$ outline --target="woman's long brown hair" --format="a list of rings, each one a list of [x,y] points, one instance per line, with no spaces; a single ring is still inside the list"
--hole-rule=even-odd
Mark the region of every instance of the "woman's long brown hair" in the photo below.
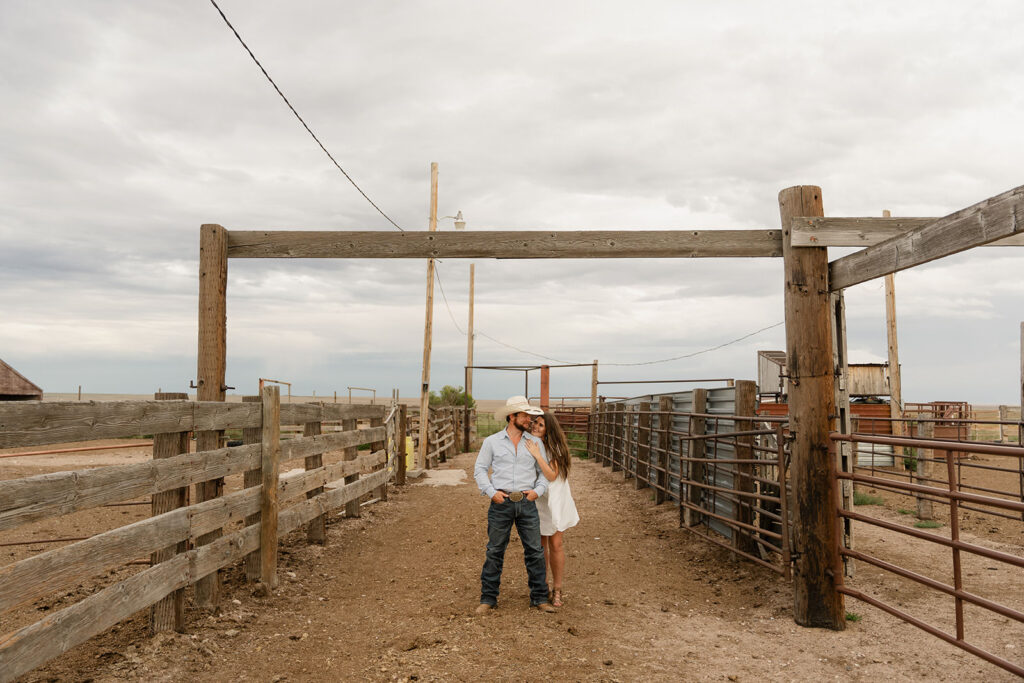
[[[571,456],[565,434],[558,421],[552,413],[544,411],[543,416],[545,423],[545,434],[543,438],[543,442],[548,455],[549,461],[553,461],[557,466],[559,474],[567,479],[571,466]]]

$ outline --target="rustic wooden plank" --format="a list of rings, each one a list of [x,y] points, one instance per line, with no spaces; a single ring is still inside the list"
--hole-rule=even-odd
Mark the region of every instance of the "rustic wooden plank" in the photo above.
[[[278,522],[278,530],[281,535],[297,528],[312,519],[354,501],[358,501],[361,497],[386,481],[388,474],[387,470],[381,470],[358,480],[352,483],[336,489],[328,489],[317,497],[304,500],[296,505],[286,508],[280,512]]]
[[[248,489],[213,500],[174,510],[96,535],[85,540],[33,556],[0,568],[0,613],[68,587],[146,554],[198,536],[212,529],[241,518],[259,507],[259,489]]]
[[[407,406],[401,404],[399,407],[397,434],[396,472],[395,484],[403,487],[406,483],[407,457],[407,448],[406,435],[408,427]]]
[[[278,492],[279,468],[281,457],[280,430],[280,389],[278,385],[264,386],[262,394],[263,424],[261,439],[263,451],[262,458],[261,518],[260,525],[260,578],[262,583],[269,588],[275,588],[278,582],[277,571],[278,519],[279,507],[277,496]]]
[[[131,438],[149,434],[183,432],[201,429],[218,429],[243,427],[258,423],[258,413],[250,407],[239,404],[208,403],[185,401],[121,401],[80,403],[76,402],[26,402],[0,402],[0,448],[9,448],[79,441],[119,438]]]
[[[150,630],[154,633],[172,629],[180,631],[184,629],[184,591],[180,588],[153,605],[150,610]],[[189,433],[183,431],[169,434],[155,434],[153,438],[153,459],[163,459],[189,453]],[[187,505],[187,486],[153,494],[151,502],[152,517],[158,516],[164,513]],[[174,555],[187,549],[184,540],[151,553],[151,564],[156,564],[171,559]],[[177,400],[188,400],[188,395],[184,393],[165,393],[159,392],[154,395],[156,401]]]
[[[367,419],[383,417],[386,411],[386,405],[342,404],[285,403],[281,405],[281,425],[297,425],[312,422],[338,422],[348,419]]]
[[[831,319],[829,302],[827,249],[822,247],[794,248],[789,245],[787,229],[784,261],[785,285],[784,298],[787,360],[790,380],[789,401],[794,499],[794,542],[799,551],[794,582],[794,620],[802,626],[845,629],[844,598],[836,589],[841,577],[838,530],[836,520],[837,492],[829,446],[829,435],[835,410],[834,382],[831,347]],[[793,216],[824,216],[821,188],[814,186],[795,186],[779,192],[781,224],[788,227]]]
[[[834,291],[948,256],[1007,237],[1024,234],[1024,186],[1020,186],[870,247],[839,259],[829,264],[828,287]]]
[[[228,258],[433,258],[621,258],[780,257],[782,253],[780,230],[586,230],[562,231],[478,230],[471,232],[447,232],[409,231],[398,233],[371,231],[228,231]]]
[[[91,638],[198,578],[235,561],[258,546],[258,528],[251,527],[214,541],[209,545],[189,551],[106,588],[62,610],[49,614],[41,620],[0,638],[0,681],[11,681]]]
[[[792,245],[796,247],[814,246],[823,247],[868,247],[937,221],[941,217],[906,217],[902,218],[882,217],[793,217],[791,221]],[[981,246],[990,247],[1024,246],[1024,235],[1013,235]]]
[[[345,512],[345,516],[349,518],[357,518],[361,516],[361,510],[358,498],[347,502]],[[358,457],[358,451],[356,445],[349,445],[343,449],[343,459],[347,461],[354,460]],[[356,429],[356,419],[349,418],[342,421],[344,429],[351,433]],[[356,481],[361,477],[357,472],[344,477],[344,484],[347,485]]]
[[[345,431],[291,439],[281,442],[281,463],[300,458],[304,458],[329,451],[359,446],[381,440],[385,434],[384,427],[376,427],[364,429],[354,429],[354,419],[351,428],[347,426]]]
[[[257,444],[182,455],[149,462],[46,474],[12,480],[0,481],[0,531],[17,527],[30,522],[185,486],[215,477],[221,477],[258,467],[261,447]]]
[[[361,456],[353,460],[338,462],[313,470],[298,472],[280,477],[278,492],[278,502],[283,503],[293,500],[314,489],[342,479],[352,474],[369,473],[376,467],[386,462],[385,451],[379,451],[374,453]]]

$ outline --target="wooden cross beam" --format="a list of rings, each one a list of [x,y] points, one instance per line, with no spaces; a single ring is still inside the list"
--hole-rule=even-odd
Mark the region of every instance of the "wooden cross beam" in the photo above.
[[[227,257],[232,258],[484,258],[517,259],[574,258],[694,258],[717,257],[782,257],[782,235],[780,230],[661,230],[588,231],[483,231],[461,232],[299,231],[227,231]]]
[[[919,226],[829,264],[829,290],[835,291],[888,274],[909,268],[1009,237],[1018,238],[1024,234],[1024,186],[1020,186],[944,217]]]

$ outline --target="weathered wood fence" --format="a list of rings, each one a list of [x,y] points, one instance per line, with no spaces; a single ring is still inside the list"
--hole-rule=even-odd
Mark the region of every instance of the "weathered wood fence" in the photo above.
[[[600,401],[590,423],[588,452],[599,463],[623,474],[637,489],[651,488],[656,505],[673,500],[679,508],[680,526],[763,566],[789,577],[791,560],[791,529],[786,482],[787,460],[784,418],[762,418],[755,415],[756,386],[752,381],[737,381],[735,387],[693,390],[613,402]]]
[[[468,408],[464,406],[442,406],[429,408],[429,419],[427,434],[428,445],[425,466],[428,470],[470,448],[469,442],[475,417],[475,408]],[[412,434],[417,453],[419,449],[419,416],[418,411],[411,416],[415,429]]]
[[[42,619],[0,637],[0,681],[10,681],[145,608],[150,608],[152,629],[184,628],[183,589],[203,579],[214,589],[206,594],[216,602],[217,570],[244,559],[247,578],[274,587],[277,582],[277,549],[280,536],[305,525],[310,542],[325,543],[325,514],[343,506],[359,506],[359,499],[370,492],[383,499],[393,467],[399,482],[404,477],[405,417],[405,406],[280,404],[278,387],[270,386],[249,402],[233,403],[174,400],[98,403],[0,403],[0,447],[4,448],[154,434],[154,460],[147,462],[41,475],[0,482],[0,532],[57,516],[151,494],[154,516],[0,568],[0,614],[69,587],[149,554],[151,566]],[[243,445],[189,453],[189,432],[219,432],[242,429]],[[187,486],[212,483],[222,494],[187,505]],[[244,472],[244,489],[223,495],[223,477]],[[281,441],[280,425],[304,425],[303,437]],[[281,464],[303,458],[305,469],[281,476]],[[343,431],[321,433],[325,422],[341,422]],[[343,460],[325,465],[324,454],[343,451]],[[359,446],[370,446],[370,452],[358,456]],[[370,424],[357,429],[357,419]]]

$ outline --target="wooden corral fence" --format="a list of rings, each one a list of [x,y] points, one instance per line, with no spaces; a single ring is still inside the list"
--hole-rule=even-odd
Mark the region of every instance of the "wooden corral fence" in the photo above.
[[[183,589],[205,578],[216,590],[218,569],[244,560],[247,578],[274,587],[277,582],[277,549],[280,536],[305,525],[310,542],[325,543],[325,514],[355,504],[368,492],[384,498],[393,467],[400,482],[404,475],[404,439],[395,436],[405,432],[405,406],[280,404],[278,386],[267,386],[258,400],[240,403],[169,400],[99,403],[0,403],[0,448],[17,447],[154,434],[153,461],[41,475],[0,482],[0,531],[90,508],[152,495],[152,517],[0,568],[0,614],[149,555],[151,566],[22,628],[0,635],[0,681],[10,681],[148,607],[153,630],[184,629]],[[242,430],[242,445],[189,453],[189,433]],[[187,486],[219,482],[223,494],[223,477],[244,472],[244,489],[189,504]],[[304,425],[304,436],[281,441],[281,425]],[[305,469],[281,475],[281,464],[302,458]],[[342,422],[343,431],[321,433],[325,422]],[[343,451],[342,461],[324,464],[325,453]],[[368,421],[369,427],[357,429],[356,420]],[[371,449],[359,456],[359,447]]]
[[[786,476],[788,460],[785,418],[758,417],[755,412],[756,388],[753,381],[737,381],[735,386],[646,396],[615,402],[601,401],[591,421],[589,452],[599,463],[620,472],[639,489],[651,488],[656,505],[670,500],[678,504],[681,527],[756,563],[789,577],[791,560],[790,544],[791,526],[788,509]]]
[[[429,408],[429,421],[426,434],[428,440],[424,467],[431,469],[453,457],[460,452],[469,450],[470,444],[471,425],[475,420],[475,409],[464,406],[441,406]],[[420,452],[419,442],[421,431],[419,427],[419,413],[415,410],[410,417],[412,430],[410,435],[414,438],[415,452]]]
[[[589,449],[586,442],[590,427],[590,417],[591,411],[589,406],[566,406],[550,407],[552,413],[558,421],[567,437],[571,454],[578,457],[586,455]]]

